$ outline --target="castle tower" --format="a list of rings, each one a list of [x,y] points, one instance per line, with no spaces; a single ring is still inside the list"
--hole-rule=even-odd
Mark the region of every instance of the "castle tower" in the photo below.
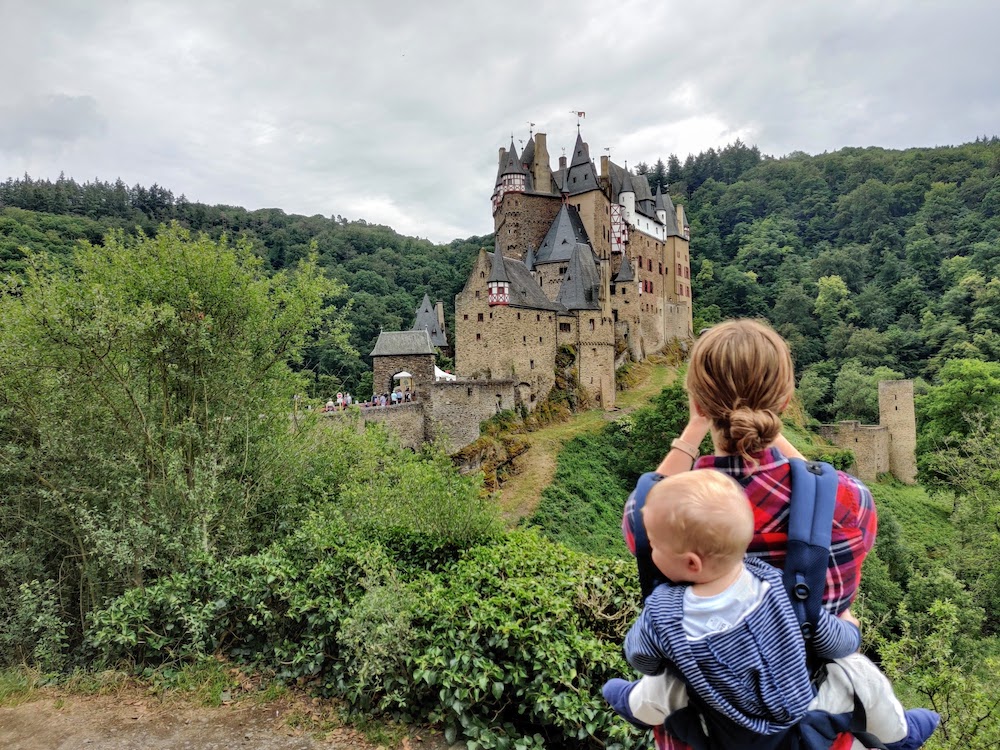
[[[879,399],[880,425],[889,428],[889,470],[897,479],[909,485],[916,482],[916,428],[912,380],[879,381],[878,391]]]
[[[624,208],[624,220],[630,223],[634,223],[635,219],[635,191],[632,183],[631,176],[627,168],[625,168],[621,187],[619,191],[618,201]]]
[[[660,185],[658,183],[655,198],[655,211],[657,219],[662,224],[666,224],[666,218],[667,212]]]

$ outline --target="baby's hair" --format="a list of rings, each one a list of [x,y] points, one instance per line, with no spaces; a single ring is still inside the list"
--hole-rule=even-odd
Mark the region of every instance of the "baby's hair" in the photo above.
[[[665,478],[651,488],[642,514],[647,531],[655,527],[654,533],[661,538],[669,538],[673,547],[678,551],[695,553],[704,559],[724,564],[732,564],[742,559],[753,536],[754,526],[753,512],[742,488],[732,477],[711,469],[686,472]]]
[[[694,345],[686,378],[686,386],[695,402],[712,422],[721,438],[721,448],[725,453],[742,456],[745,460],[762,450],[777,438],[782,428],[780,415],[794,392],[794,370],[789,349],[784,339],[765,323],[748,319],[726,321],[706,330]]]

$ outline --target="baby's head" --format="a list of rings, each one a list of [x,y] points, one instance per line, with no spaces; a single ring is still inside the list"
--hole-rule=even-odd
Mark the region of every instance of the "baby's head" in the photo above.
[[[672,581],[701,583],[715,579],[741,563],[754,531],[753,512],[741,486],[732,478],[718,471],[705,469],[687,472],[665,478],[652,487],[642,512],[644,524],[657,568]]]

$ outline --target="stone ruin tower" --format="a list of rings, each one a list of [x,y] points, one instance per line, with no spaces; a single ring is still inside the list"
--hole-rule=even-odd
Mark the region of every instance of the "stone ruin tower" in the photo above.
[[[879,381],[879,400],[880,424],[888,428],[889,435],[888,456],[890,473],[904,483],[911,484],[916,481],[916,427],[913,386],[913,380]]]

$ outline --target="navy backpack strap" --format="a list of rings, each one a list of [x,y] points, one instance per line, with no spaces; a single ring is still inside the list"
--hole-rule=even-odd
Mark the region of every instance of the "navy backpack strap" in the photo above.
[[[811,652],[811,643],[819,616],[829,562],[833,518],[839,482],[837,471],[830,465],[820,462],[807,462],[800,459],[789,459],[792,491],[790,500],[787,555],[783,573],[783,580],[806,642],[807,652]]]
[[[665,477],[655,472],[649,472],[641,475],[631,497],[633,501],[630,516],[630,522],[635,544],[635,556],[637,563],[639,581],[643,603],[657,585],[665,580],[653,563],[651,557],[651,549],[644,525],[641,511],[645,504],[648,494],[652,487]]]

